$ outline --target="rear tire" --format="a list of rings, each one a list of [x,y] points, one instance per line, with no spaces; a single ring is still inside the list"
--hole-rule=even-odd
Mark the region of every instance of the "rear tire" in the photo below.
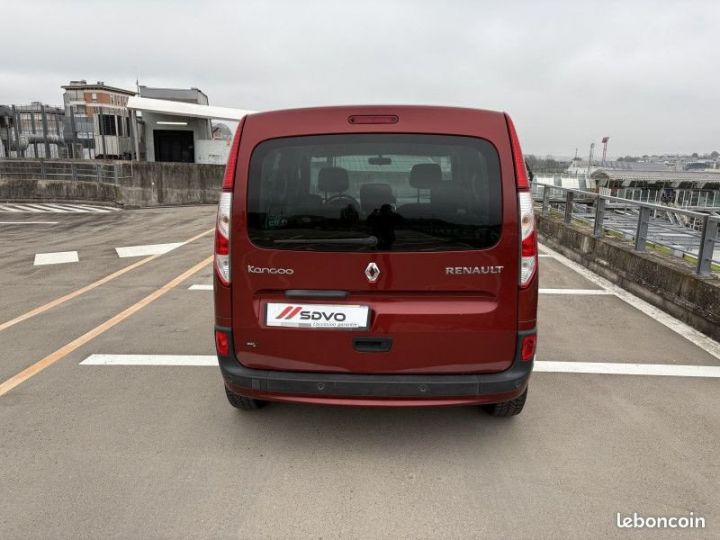
[[[497,417],[509,417],[518,415],[522,412],[527,396],[527,388],[521,395],[514,399],[509,401],[483,406],[483,409],[492,416]]]
[[[247,411],[259,409],[265,406],[267,403],[266,401],[258,400],[236,394],[225,387],[226,395],[230,405],[238,409]]]

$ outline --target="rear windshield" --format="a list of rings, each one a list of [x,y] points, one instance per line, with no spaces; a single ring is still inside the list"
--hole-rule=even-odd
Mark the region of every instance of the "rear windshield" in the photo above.
[[[248,235],[254,244],[265,248],[316,251],[430,251],[483,249],[498,243],[501,231],[501,186],[499,160],[495,147],[485,140],[469,137],[429,135],[383,134],[351,134],[296,137],[268,140],[257,146],[251,158],[248,192]]]

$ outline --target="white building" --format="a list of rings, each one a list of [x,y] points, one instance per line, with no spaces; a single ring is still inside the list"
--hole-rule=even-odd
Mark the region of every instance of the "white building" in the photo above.
[[[145,132],[146,156],[147,161],[225,164],[229,151],[230,142],[225,139],[213,139],[213,127],[210,117],[203,117],[191,114],[178,114],[176,111],[161,107],[142,107],[135,107],[141,113]],[[158,103],[176,102],[186,104],[199,105],[207,109],[209,104],[207,95],[197,88],[185,89],[155,88],[139,86],[139,97],[146,103],[151,103],[153,99]]]

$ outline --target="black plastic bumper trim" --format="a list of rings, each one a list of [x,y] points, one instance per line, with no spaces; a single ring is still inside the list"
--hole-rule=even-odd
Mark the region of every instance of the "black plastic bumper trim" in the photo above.
[[[526,385],[533,368],[533,361],[521,361],[519,357],[522,337],[536,331],[519,331],[515,360],[509,369],[502,372],[487,374],[428,375],[382,374],[360,374],[313,372],[297,372],[253,369],[243,366],[235,357],[234,352],[229,356],[218,356],[220,368],[225,381],[235,386],[262,393],[297,394],[318,396],[359,397],[383,397],[416,398],[480,396],[512,392]],[[227,333],[233,352],[232,330],[216,325],[216,329]]]

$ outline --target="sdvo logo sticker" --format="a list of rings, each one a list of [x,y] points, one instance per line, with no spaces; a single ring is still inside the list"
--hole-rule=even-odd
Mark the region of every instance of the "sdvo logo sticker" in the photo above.
[[[304,304],[268,303],[266,311],[266,325],[271,327],[318,328],[341,328],[364,329],[368,327],[369,311],[368,306],[348,305]]]

